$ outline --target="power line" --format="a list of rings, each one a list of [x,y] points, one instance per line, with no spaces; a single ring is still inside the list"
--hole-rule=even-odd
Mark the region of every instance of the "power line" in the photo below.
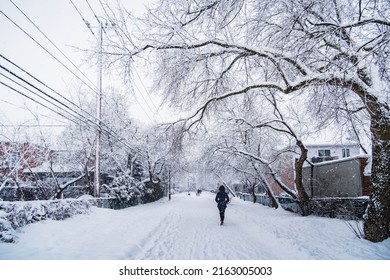
[[[20,26],[2,11],[0,11],[5,17],[26,35],[45,51],[51,56],[59,63],[76,77],[81,80],[78,75],[77,75],[62,62],[54,55],[49,51]],[[35,28],[37,28],[39,32],[41,32],[50,43],[55,46],[58,51],[79,71],[85,76],[69,58],[54,44],[52,40],[50,40],[34,22],[18,7],[15,3],[11,1],[12,4],[29,20],[31,24],[33,24]],[[79,107],[63,96],[59,93],[48,86],[27,72],[28,71],[22,70],[26,73],[31,77],[32,77],[46,87],[56,93],[63,98],[68,102],[79,108]],[[86,22],[84,18],[79,11],[72,1],[71,2],[78,12],[82,18],[84,22]],[[116,132],[109,128],[108,129],[112,131],[110,133],[116,138],[115,136]],[[96,93],[96,90],[91,87],[87,84],[86,85]],[[79,114],[72,109],[68,108],[70,110],[81,116],[81,114]],[[6,60],[11,63],[13,63],[9,60],[2,56]],[[9,85],[2,83],[4,85],[10,88]],[[61,102],[63,106],[69,107]],[[40,92],[45,94],[43,91],[39,90]],[[97,15],[94,13],[95,17]],[[28,98],[25,94],[24,96]],[[107,133],[109,131],[106,129]],[[16,91],[20,93],[22,92]],[[88,121],[92,121],[88,119]],[[58,100],[55,101],[59,102]]]
[[[134,66],[134,70],[140,81],[146,93],[146,94],[154,108],[155,108],[155,111],[159,117],[162,122],[163,120],[163,119],[160,114],[159,111],[159,110],[156,106],[151,98],[149,93],[140,76],[138,72]],[[143,96],[142,92],[140,90],[141,95]],[[145,102],[148,102],[145,100],[144,98]]]
[[[14,5],[34,26],[59,52],[85,77],[88,81],[92,83],[69,58],[54,44],[52,40],[48,38],[48,37],[31,19],[14,3],[10,0]],[[149,105],[149,103],[145,98],[142,92],[138,87],[135,83],[135,85],[141,95],[142,98],[145,102],[151,113],[152,112],[154,111]],[[94,16],[100,25],[100,21],[94,10],[88,0],[86,0],[87,3]],[[153,121],[153,120],[146,111],[140,103],[136,100],[136,101],[141,108],[150,120]],[[157,108],[154,104],[149,95],[148,94],[149,99],[155,109],[155,110],[161,119],[161,114],[160,116]],[[144,89],[147,90],[141,79],[139,74],[138,73],[135,68],[136,73],[139,78]],[[72,0],[71,1],[72,3],[78,12],[84,20],[85,21],[84,17],[82,16],[80,11],[77,9]],[[88,26],[90,30],[91,29],[89,24]],[[107,103],[106,99],[105,102]]]
[[[52,97],[42,90],[11,71],[7,68],[1,65],[0,64],[0,68],[6,71],[18,79],[22,81],[36,90],[37,90],[49,98],[60,104],[66,108],[64,108],[54,103],[39,95],[35,92],[31,90],[12,79],[0,73],[0,75],[8,79],[32,93],[36,95],[57,108],[65,112],[68,116],[53,109],[29,96],[24,93],[5,83],[0,81],[0,83],[10,89],[28,99],[52,111],[69,120],[74,123],[80,125],[74,119],[69,118],[72,117],[86,124],[88,128],[93,128],[95,132],[99,126],[97,124],[78,112],[77,112],[57,99]],[[124,142],[118,134],[112,129],[103,123],[102,124],[108,128],[101,127],[103,133],[107,136],[111,136],[116,139],[123,144],[133,152],[137,150],[133,147],[131,147],[128,143]]]
[[[15,3],[10,0],[13,5],[24,15],[27,19],[44,37],[62,54],[82,75],[86,80],[92,84],[93,84],[89,79],[72,61],[69,57],[65,54],[61,50],[44,32],[26,15]],[[55,59],[64,67],[75,76],[78,77],[78,75],[77,75],[67,67],[45,48],[40,44],[30,35],[18,25],[8,17],[6,16],[9,20],[28,36]],[[90,87],[92,90],[96,92],[93,88]],[[80,78],[79,80],[83,82]]]
[[[80,113],[75,111],[67,105],[53,97],[49,95],[29,82],[22,78],[5,67],[0,65],[0,69],[1,68],[20,80],[42,93],[49,98],[59,103],[63,106],[72,111],[74,115],[72,116],[78,118],[77,115],[86,119],[98,128],[99,128],[99,125],[88,118],[87,118]],[[71,104],[81,111],[85,113],[91,117],[97,120],[97,118],[93,116],[89,113],[81,108],[77,105],[64,97],[59,93],[47,85],[43,82],[32,75],[27,71],[15,63],[0,54],[0,58],[2,58],[35,80],[49,89],[61,96]],[[64,109],[42,97],[40,97],[47,102],[63,110]],[[113,129],[109,128],[105,123],[101,122],[101,125],[106,126],[106,131],[110,130],[113,134],[114,133]],[[17,82],[13,80],[11,80],[15,83],[24,88],[37,95],[37,94],[33,92]],[[0,74],[8,79],[10,78]]]
[[[35,28],[52,44],[67,60],[69,62],[82,74],[84,78],[85,78],[92,84],[93,84],[89,79],[73,62],[53,41],[36,25],[18,6],[11,0],[9,1],[20,11]],[[72,74],[74,75],[73,71]]]
[[[0,75],[11,81],[17,85],[39,97],[44,100],[44,101],[65,112],[71,116],[72,117],[76,118],[81,121],[83,121],[84,116],[81,115],[77,116],[78,113],[68,107],[66,107],[67,109],[63,108],[46,98],[39,95],[35,92],[23,85],[9,77],[5,76],[4,74],[0,73]],[[14,91],[36,103],[54,112],[58,113],[58,111],[56,111],[44,104],[25,94],[11,86],[2,82],[0,82],[2,84]],[[29,85],[40,92],[49,97],[50,97],[49,95],[31,84],[23,79],[16,76],[16,77]],[[64,116],[63,114],[59,114],[63,117],[64,117],[69,120],[69,117]],[[57,100],[56,99],[51,97],[52,99],[62,104],[62,103]],[[68,109],[72,110],[70,114],[70,112],[66,110]],[[5,69],[1,64],[0,68]],[[88,121],[94,124],[91,120]],[[12,71],[10,75],[13,75]]]
[[[87,4],[95,17],[95,18],[100,25],[100,21],[98,17],[94,11],[88,0],[86,0]]]
[[[49,51],[20,26],[3,12],[0,11],[5,17],[17,27],[26,35],[45,51],[73,75],[83,83],[85,83],[95,94],[99,94],[96,89],[87,84],[77,75],[62,62],[54,55]],[[11,0],[10,1],[28,20],[57,50],[78,70],[87,81],[93,84],[89,79],[58,47],[22,10]],[[82,19],[87,25],[87,27],[91,30],[89,22],[85,20],[80,11],[76,6],[72,0],[70,1]],[[149,102],[145,98],[141,90],[135,85],[137,89],[140,93],[147,106],[151,112],[155,111],[149,106]],[[143,106],[139,103],[137,99],[135,99],[138,104],[143,111],[152,122],[153,120],[146,111]],[[93,9],[88,0],[85,0],[98,22],[100,22],[96,14]],[[149,95],[148,96],[152,104],[161,120],[162,120],[161,116],[157,108],[154,104]],[[71,102],[63,96],[58,93],[59,92],[53,91],[60,96],[69,102]],[[145,90],[147,90],[143,83],[141,79],[140,80]],[[135,70],[138,77],[141,78],[136,70]],[[107,102],[105,99],[104,101],[106,104]],[[104,7],[100,1],[103,8]]]
[[[0,80],[0,84],[10,89],[15,92],[32,101],[43,107],[47,108],[48,110],[52,111],[77,125],[80,125],[80,123],[68,116],[51,108],[40,102],[29,96],[17,89],[1,81]],[[129,151],[133,152],[137,152],[139,153],[141,152],[138,148],[133,147],[118,136],[115,132],[109,131],[106,129],[102,129],[103,134],[107,136],[111,136],[126,147]],[[91,124],[88,124],[86,121],[79,118],[78,120],[79,120],[87,125],[86,128],[93,131],[93,132],[97,131],[95,127],[91,127]],[[65,112],[68,113],[69,115],[69,112]]]
[[[86,20],[85,19],[82,15],[81,13],[72,0],[70,0],[71,3],[76,10],[77,12],[80,16],[83,21],[87,27],[96,39],[97,39],[96,36],[92,30],[90,26],[90,23]]]
[[[0,10],[1,13],[12,23],[20,30],[26,35],[35,43],[39,46],[54,59],[60,64],[74,76],[84,84],[86,84],[96,95],[97,93],[97,91],[92,87],[86,83],[75,73],[67,66],[54,55],[41,44],[35,39],[19,25],[9,17],[2,11]],[[85,74],[84,74],[78,69],[83,76],[86,77]],[[86,79],[90,82],[88,78]]]
[[[0,64],[0,68],[4,70],[10,74],[28,85],[36,90],[41,93],[48,98],[58,103],[66,108],[71,111],[77,114],[78,115],[82,116],[81,113],[77,112],[72,108],[66,104],[62,102],[50,95],[45,92],[15,73]],[[14,82],[20,86],[28,90],[26,87],[17,82],[13,80],[12,81]],[[50,101],[43,97],[41,97],[41,98],[50,103],[56,106],[59,106],[54,104]],[[0,73],[0,75],[1,75],[11,80],[10,78]],[[76,104],[72,103],[72,104],[78,108]],[[32,78],[33,76],[27,72]],[[0,56],[3,57],[1,54]],[[45,85],[44,83],[41,84]]]
[[[136,84],[134,82],[134,85],[138,90],[140,93],[142,98],[145,102],[151,113],[152,112],[153,114],[153,108],[152,110],[148,103],[144,97],[142,93]],[[150,115],[145,111],[143,107],[137,100],[136,98],[137,103],[139,104],[141,108],[152,122],[154,120],[148,116]]]
[[[58,109],[63,111],[65,114],[58,111],[27,95],[21,91],[1,81],[0,84],[6,87],[28,99],[48,109],[78,125],[80,125],[73,118],[86,124],[88,129],[92,128],[95,132],[97,127],[100,130],[107,136],[115,139],[130,151],[140,153],[139,149],[135,148],[130,145],[112,129],[101,122],[99,125],[74,110],[67,105],[57,99],[53,98],[44,91],[38,88],[31,83],[22,78],[5,67],[1,68],[18,79],[19,79],[42,94],[47,97],[42,97],[35,92],[22,85],[11,78],[2,74],[2,76],[12,81],[12,82],[34,94]],[[74,72],[49,51],[32,36],[2,11],[0,11],[5,17],[26,35],[65,68],[77,78],[81,80]],[[70,61],[72,65],[76,68],[85,76],[75,65],[42,31],[24,12],[11,1],[11,2],[30,22],[36,28],[41,32],[50,43],[55,46],[58,51]],[[2,56],[6,61],[24,72],[44,86],[57,94],[78,108],[79,107],[44,83],[14,63]],[[86,84],[91,89],[96,93],[96,90]],[[100,125],[104,125],[108,128],[104,128]],[[54,100],[54,102],[49,100],[49,99]],[[55,103],[58,102],[61,106]]]
[[[26,98],[36,103],[41,106],[46,108],[52,111],[69,120],[73,122],[75,121],[73,120],[68,117],[57,111],[55,111],[51,108],[38,101],[31,97],[18,90],[11,86],[1,81],[0,80],[0,84],[1,84],[6,87],[21,95]]]
[[[78,75],[77,75],[71,70],[63,63],[49,51],[36,40],[27,32],[22,28],[15,22],[4,13],[4,12],[0,11],[3,15],[17,27],[24,33],[32,40],[48,53],[51,56],[65,68],[70,72],[78,79],[82,82],[84,83],[80,78]],[[18,7],[11,1],[22,13],[49,41],[50,42],[62,53],[83,76],[87,78],[88,81],[92,83],[85,75],[82,71],[80,71],[77,67],[49,38],[33,23],[31,19],[29,19],[27,15],[21,11],[22,10]],[[56,91],[55,91],[46,85],[44,84],[47,88],[51,89],[54,92],[58,94],[63,98],[69,102],[73,103],[67,99]],[[97,94],[98,94],[96,90],[87,84],[85,83],[90,89]],[[43,83],[42,82],[35,78],[33,78],[41,83]],[[9,60],[5,58],[1,56],[8,61],[10,61]],[[22,71],[26,72],[25,70]]]
[[[71,104],[92,117],[94,117],[85,111],[76,104],[67,98],[65,97],[57,91],[52,88],[31,74],[26,70],[22,68],[18,65],[7,58],[0,54],[0,57],[9,63],[13,66],[20,70],[39,83],[55,93]],[[1,67],[5,70],[15,76],[19,79],[24,81],[25,80],[21,78],[17,75],[12,72],[8,69],[4,67]],[[55,99],[53,97],[49,96],[51,99]]]
[[[11,78],[4,75],[4,74],[0,73],[0,75],[6,78],[21,87],[30,92],[57,108],[65,112],[71,116],[87,124],[89,123],[96,127],[97,124],[82,114],[74,110],[74,109],[55,98],[45,92],[44,91],[13,72],[0,64],[0,68],[4,70],[10,74],[26,84],[39,92],[45,96],[41,96],[36,92],[35,92],[18,82]],[[7,86],[23,96],[56,113],[59,113],[49,108],[45,105],[40,102],[38,102],[34,99],[23,94],[19,91],[16,91],[13,87]],[[25,70],[20,67],[11,61],[7,60],[13,65],[31,77],[47,87],[44,83],[37,79]],[[71,102],[77,109],[88,114],[89,116],[94,117],[72,102]],[[69,120],[70,119],[62,114],[59,114],[63,117]],[[0,57],[4,58],[1,54]],[[49,89],[54,90],[49,87]]]
[[[17,5],[10,0],[14,5],[29,21],[43,36],[63,55],[91,84],[93,84],[79,68],[59,49],[53,41],[49,39],[47,35],[25,14]],[[84,83],[79,77],[50,52],[29,34],[13,21],[6,15],[3,13],[8,19],[22,31],[31,39],[36,43],[54,58],[58,62],[69,71],[77,78]],[[76,106],[75,104],[65,97],[63,96],[59,93],[46,85],[39,80],[35,78],[34,79],[38,81],[51,90],[69,102]],[[99,95],[99,94],[96,89],[92,88],[92,87],[85,83],[95,94]],[[80,14],[81,15],[80,11],[77,8],[71,0],[72,3]],[[6,59],[9,63],[10,61],[2,56],[5,60]]]
[[[100,25],[101,23],[98,16],[97,15],[91,5],[88,0],[86,0],[86,2],[89,7],[95,18],[99,24]],[[137,99],[136,100],[136,101],[142,110],[149,119],[153,122],[153,120],[149,115],[142,105],[139,103]],[[86,21],[82,15],[81,14],[81,13],[74,4],[72,0],[70,0],[77,11],[80,15],[84,21]],[[105,8],[101,2],[100,0],[100,4],[102,5],[103,9],[105,12],[108,17],[108,15],[106,11]],[[104,99],[103,99],[106,104],[108,104],[108,102]],[[91,24],[88,24],[88,28],[91,28],[90,25]],[[149,108],[152,113],[154,111]],[[104,27],[103,30],[105,30]],[[141,92],[139,89],[138,90]]]
[[[0,97],[0,102],[2,102],[12,106],[21,110],[30,112],[31,114],[31,110],[28,109],[28,108],[20,106],[8,101],[1,98]],[[63,123],[63,126],[68,126],[68,122],[67,124],[64,120],[61,120],[53,118],[53,116],[49,116],[44,114],[40,114],[40,116],[47,118],[51,120],[54,120],[60,123]]]
[[[118,25],[112,20],[110,15],[109,15],[105,6],[104,5],[101,0],[99,0],[99,2],[105,14],[106,15],[113,26],[118,27]],[[138,90],[149,109],[152,114],[155,111],[151,109],[148,103],[145,99],[142,92],[134,82],[134,84],[137,90]],[[142,110],[151,121],[153,122],[153,120],[149,115],[141,104],[141,103],[138,102],[137,98],[135,98],[136,101]],[[148,94],[149,100],[150,98],[152,104],[155,108],[155,110],[162,121],[162,118],[160,114],[159,115],[159,111],[157,108],[154,104],[149,95]],[[141,82],[141,83],[147,93],[147,90],[140,77],[140,76],[135,68],[134,69],[135,71]],[[118,37],[120,36],[120,35],[116,29],[115,27],[114,30]],[[132,42],[131,38],[130,38],[127,36],[126,36],[129,41]]]

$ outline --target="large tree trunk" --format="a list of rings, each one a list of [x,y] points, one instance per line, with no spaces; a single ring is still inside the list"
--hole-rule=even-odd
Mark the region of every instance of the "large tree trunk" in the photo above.
[[[307,155],[308,151],[300,140],[297,140],[297,144],[301,151],[301,153],[299,158],[295,160],[295,184],[297,189],[298,195],[298,200],[301,211],[302,216],[307,216],[311,214],[309,202],[310,202],[310,199],[308,195],[303,186],[303,165],[307,158]]]
[[[374,242],[379,242],[384,240],[390,236],[390,127],[389,110],[388,105],[379,106],[375,108],[370,108],[372,116],[371,120],[372,146],[372,168],[371,187],[372,193],[369,202],[365,217],[364,228],[365,238]]]

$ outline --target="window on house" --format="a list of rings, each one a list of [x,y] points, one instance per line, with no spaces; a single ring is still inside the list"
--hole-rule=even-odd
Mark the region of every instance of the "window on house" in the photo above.
[[[330,150],[328,149],[324,149],[322,150],[318,150],[318,156],[321,157],[330,156],[331,154]]]
[[[350,149],[344,148],[346,149],[342,149],[342,156],[343,158],[348,157],[350,157]]]

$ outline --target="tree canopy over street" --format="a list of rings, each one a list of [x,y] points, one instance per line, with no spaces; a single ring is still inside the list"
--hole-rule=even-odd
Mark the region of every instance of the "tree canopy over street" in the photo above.
[[[154,75],[154,87],[163,93],[165,100],[178,107],[190,110],[190,114],[175,125],[182,125],[184,131],[192,131],[206,122],[207,117],[219,111],[234,100],[240,104],[250,101],[256,106],[267,96],[291,95],[297,97],[303,94],[307,95],[308,103],[296,102],[296,109],[316,116],[318,121],[343,116],[348,118],[350,125],[368,133],[370,137],[372,158],[371,187],[372,193],[366,215],[364,227],[366,239],[377,242],[388,238],[390,233],[390,120],[388,99],[390,82],[388,68],[389,62],[389,51],[390,3],[385,0],[366,1],[342,0],[273,0],[255,1],[250,0],[180,1],[163,0],[155,2],[142,19],[137,19],[120,6],[119,12],[112,7],[107,7],[107,16],[118,26],[116,35],[111,37],[108,50],[113,64],[122,69],[123,74],[127,73],[136,59],[141,58],[149,62]],[[297,183],[301,201],[305,199]]]

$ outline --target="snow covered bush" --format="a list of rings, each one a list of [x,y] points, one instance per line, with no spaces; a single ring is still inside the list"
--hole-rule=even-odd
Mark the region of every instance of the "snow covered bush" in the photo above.
[[[164,191],[160,181],[151,181],[148,179],[141,182],[136,179],[128,174],[124,174],[115,178],[110,186],[104,185],[104,186],[109,197],[113,197],[119,200],[123,204],[125,204],[129,206],[138,204],[139,203],[147,203],[155,201],[163,197]]]
[[[145,189],[144,193],[142,197],[142,202],[145,203],[153,202],[163,197],[164,192],[160,182],[147,181],[146,183],[145,181]]]
[[[7,214],[5,211],[1,210],[0,211],[0,241],[5,242],[12,242],[13,238],[13,232],[14,230],[11,225],[7,218]]]
[[[29,224],[49,219],[56,220],[62,220],[77,214],[84,214],[88,213],[91,205],[91,203],[87,201],[75,200],[57,200],[53,201],[41,201],[19,202],[6,202],[0,203],[0,242],[14,242],[15,240],[14,233],[15,235],[15,230]]]
[[[105,186],[107,192],[110,197],[114,197],[123,202],[130,203],[135,203],[139,196],[143,193],[144,187],[143,183],[138,181],[128,174],[123,175],[115,178],[110,186]]]

